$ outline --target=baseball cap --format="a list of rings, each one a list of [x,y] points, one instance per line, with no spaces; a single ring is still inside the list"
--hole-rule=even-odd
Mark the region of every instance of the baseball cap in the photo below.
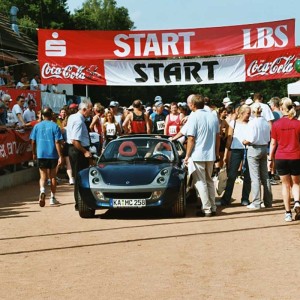
[[[154,100],[155,102],[159,101],[162,102],[162,97],[160,96],[156,96]]]
[[[156,107],[159,107],[164,106],[163,102],[161,101],[157,101],[155,104]]]
[[[77,108],[78,106],[78,104],[73,103],[69,105],[69,108],[73,109],[71,108]]]
[[[119,103],[116,101],[111,101],[109,105],[109,107],[115,107],[119,106]]]
[[[297,101],[295,101],[294,104],[296,106],[300,106],[300,103]]]

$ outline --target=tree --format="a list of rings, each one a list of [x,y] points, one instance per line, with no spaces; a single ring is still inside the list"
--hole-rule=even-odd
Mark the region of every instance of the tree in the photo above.
[[[128,10],[124,7],[116,7],[116,0],[88,0],[82,4],[82,8],[75,11],[73,17],[74,29],[97,30],[128,30],[134,28],[134,24],[131,20],[129,16]]]
[[[1,0],[0,7],[1,11],[9,17],[10,17],[10,8],[14,6],[18,7],[19,11],[17,15],[19,27],[20,31],[26,34],[30,37],[35,41],[37,40],[36,28],[54,28],[59,29],[68,28],[72,28],[72,19],[69,11],[68,10],[67,0],[25,0],[27,1],[19,0]]]

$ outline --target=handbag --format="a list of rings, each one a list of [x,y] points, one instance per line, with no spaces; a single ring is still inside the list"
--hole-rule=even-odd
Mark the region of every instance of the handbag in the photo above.
[[[225,164],[220,170],[217,179],[217,186],[216,191],[219,196],[222,194],[226,187],[227,183],[227,169]]]

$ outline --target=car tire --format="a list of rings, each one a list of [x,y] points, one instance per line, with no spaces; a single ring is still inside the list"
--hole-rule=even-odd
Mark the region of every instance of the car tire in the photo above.
[[[185,184],[182,184],[177,198],[171,209],[171,216],[175,218],[185,217],[186,211],[186,199]]]
[[[81,218],[93,218],[95,215],[95,211],[94,209],[90,209],[85,203],[82,198],[80,193],[79,190],[78,185],[79,187],[78,181],[75,185],[76,193],[77,197],[78,209],[79,214]]]

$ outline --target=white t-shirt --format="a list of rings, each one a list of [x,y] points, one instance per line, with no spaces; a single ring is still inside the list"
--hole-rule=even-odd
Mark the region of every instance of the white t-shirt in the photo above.
[[[36,115],[34,110],[31,110],[27,108],[24,112],[23,114],[23,118],[25,122],[26,123],[30,122],[34,120],[36,120]]]
[[[12,113],[14,118],[14,123],[17,123],[18,126],[21,126],[24,125],[20,123],[18,118],[17,115],[19,114],[23,115],[23,111],[21,107],[20,108],[19,104],[15,104],[12,109]]]
[[[35,78],[33,78],[30,83],[30,90],[38,90],[38,84]]]
[[[233,137],[231,145],[231,149],[244,149],[245,146],[244,146],[242,142],[245,140],[246,140],[246,135],[248,123],[241,123],[235,120],[231,120],[229,124],[230,127],[234,128]]]
[[[270,127],[267,121],[262,117],[256,117],[249,121],[246,132],[246,137],[245,139],[254,145],[266,145],[269,143],[270,139]]]

